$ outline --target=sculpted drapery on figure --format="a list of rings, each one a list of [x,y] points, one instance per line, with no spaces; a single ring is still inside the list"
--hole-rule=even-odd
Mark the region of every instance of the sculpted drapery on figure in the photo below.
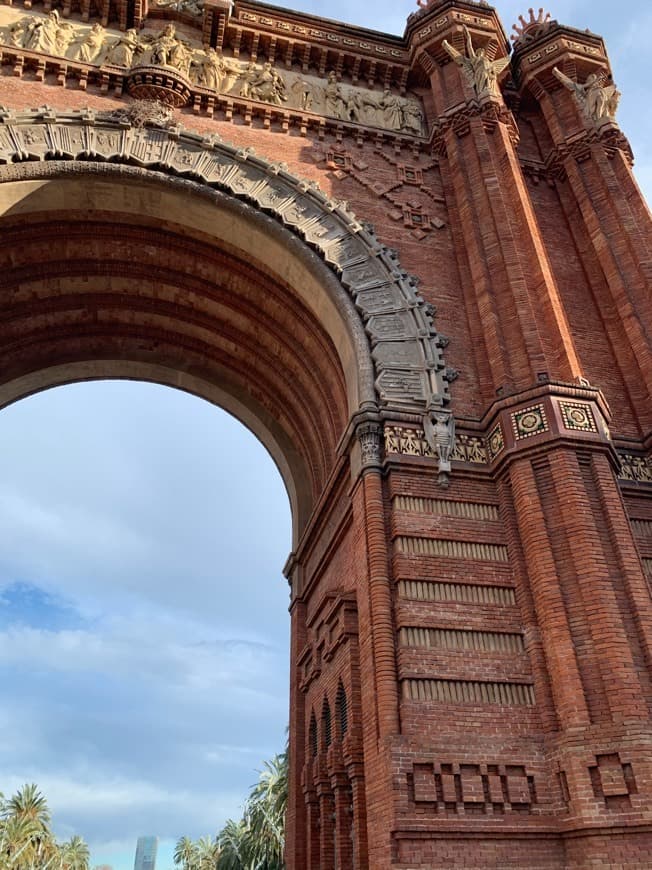
[[[593,122],[614,121],[620,97],[620,93],[615,84],[604,85],[603,80],[593,73],[588,76],[584,84],[576,82],[569,78],[556,67],[553,67],[553,74],[574,96],[585,118]]]
[[[499,96],[498,77],[508,65],[510,61],[509,56],[493,61],[488,58],[484,48],[474,49],[468,28],[463,26],[467,52],[466,56],[457,50],[445,39],[442,44],[447,52],[462,70],[473,89],[477,98],[488,96]]]
[[[137,31],[132,28],[116,40],[109,46],[105,59],[106,63],[117,66],[130,68],[136,55],[140,53],[143,49],[138,37]]]
[[[95,23],[85,35],[77,38],[73,44],[71,54],[71,58],[87,62],[91,62],[98,56],[102,49],[105,37],[105,32],[103,27],[99,23]]]

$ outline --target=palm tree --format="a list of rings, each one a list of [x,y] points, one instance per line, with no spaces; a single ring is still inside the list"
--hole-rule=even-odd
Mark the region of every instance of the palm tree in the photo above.
[[[191,840],[185,836],[178,840],[175,848],[174,857],[174,861],[175,865],[181,865],[182,870],[198,870],[198,854],[197,845]]]
[[[88,870],[90,858],[90,853],[89,848],[85,841],[80,837],[75,834],[69,841],[65,842],[59,847],[60,853],[60,867],[69,870]]]
[[[35,783],[25,785],[5,803],[5,812],[13,816],[31,819],[44,831],[49,830],[50,814],[46,799],[40,792]]]
[[[257,866],[266,870],[281,870],[283,863],[285,818],[288,792],[288,759],[286,752],[276,756],[270,761],[265,763],[265,768],[261,774],[258,783],[252,789],[246,808],[246,814],[252,847],[252,854]]]
[[[248,834],[248,827],[244,819],[237,822],[229,818],[216,838],[220,848],[218,864],[218,870],[248,870],[252,866],[247,857],[249,851]]]
[[[197,857],[197,862],[198,870],[216,870],[218,860],[220,853],[220,848],[218,842],[209,837],[203,837],[196,843]]]

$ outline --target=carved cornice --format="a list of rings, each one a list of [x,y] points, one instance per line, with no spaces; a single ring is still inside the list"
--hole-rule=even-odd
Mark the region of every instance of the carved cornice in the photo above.
[[[516,148],[519,141],[519,132],[512,113],[500,100],[493,98],[485,98],[479,101],[471,100],[440,117],[433,127],[431,138],[431,146],[434,153],[440,156],[446,156],[447,139],[451,132],[459,138],[470,134],[472,118],[481,118],[484,129],[491,134],[496,128],[498,124],[504,124],[507,128],[511,140]]]
[[[319,253],[352,297],[365,325],[376,373],[375,384],[380,407],[424,411],[431,407],[442,407],[450,401],[440,340],[432,324],[432,312],[417,292],[417,280],[402,269],[396,252],[380,243],[370,226],[359,222],[345,203],[330,199],[315,184],[298,179],[282,164],[271,164],[248,149],[238,149],[220,141],[218,137],[193,134],[176,127],[135,126],[123,111],[112,115],[85,112],[59,115],[51,109],[0,115],[0,182],[39,174],[39,166],[50,161],[85,161],[80,170],[90,162],[136,165],[188,179],[225,191],[272,215]]]
[[[613,158],[618,152],[622,153],[629,164],[633,164],[634,156],[628,139],[614,122],[606,122],[601,125],[585,131],[570,141],[562,143],[552,148],[545,160],[545,167],[552,177],[565,181],[567,174],[565,167],[566,162],[570,160],[580,163],[591,159],[593,150],[596,146],[603,149],[608,158]]]

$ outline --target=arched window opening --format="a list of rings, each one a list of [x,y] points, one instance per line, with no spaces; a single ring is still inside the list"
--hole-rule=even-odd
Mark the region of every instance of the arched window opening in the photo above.
[[[348,727],[348,703],[345,689],[341,681],[338,687],[336,698],[336,713],[340,737],[343,738],[347,731]]]
[[[327,699],[324,699],[324,702],[322,712],[322,729],[324,744],[327,749],[330,746],[332,741],[332,735],[331,712]]]
[[[315,715],[313,711],[311,718],[309,728],[309,747],[311,758],[316,758],[318,751],[318,743],[317,724]]]

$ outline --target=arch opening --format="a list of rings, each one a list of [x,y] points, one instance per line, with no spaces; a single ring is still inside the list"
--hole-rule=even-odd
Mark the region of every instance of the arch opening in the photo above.
[[[287,720],[288,588],[279,571],[291,537],[289,516],[280,479],[260,444],[232,420],[215,425],[216,409],[171,389],[156,390],[150,385],[103,382],[49,390],[6,409],[0,511],[6,536],[0,575],[0,642],[5,698],[18,680],[21,696],[6,711],[4,787],[12,790],[31,778],[40,785],[61,823],[97,842],[101,826],[101,803],[126,836],[138,834],[147,817],[160,820],[159,835],[212,835],[224,812],[237,813],[261,761],[282,748]],[[30,621],[20,609],[20,582],[30,598]],[[228,811],[222,807],[225,780],[231,780]],[[7,616],[15,613],[22,624],[7,628]],[[24,738],[9,724],[19,722],[24,715]],[[260,710],[265,709],[265,731],[260,730]],[[7,596],[7,579],[18,581]]]
[[[4,244],[0,280],[0,305],[3,310],[1,407],[36,391],[63,383],[98,378],[136,378],[178,387],[224,407],[249,427],[266,446],[282,473],[292,504],[295,543],[304,528],[332,468],[350,418],[361,406],[374,404],[373,369],[364,332],[351,302],[333,274],[317,256],[273,220],[226,196],[206,200],[170,185],[157,178],[98,177],[80,173],[43,181],[27,181],[2,184]]]

